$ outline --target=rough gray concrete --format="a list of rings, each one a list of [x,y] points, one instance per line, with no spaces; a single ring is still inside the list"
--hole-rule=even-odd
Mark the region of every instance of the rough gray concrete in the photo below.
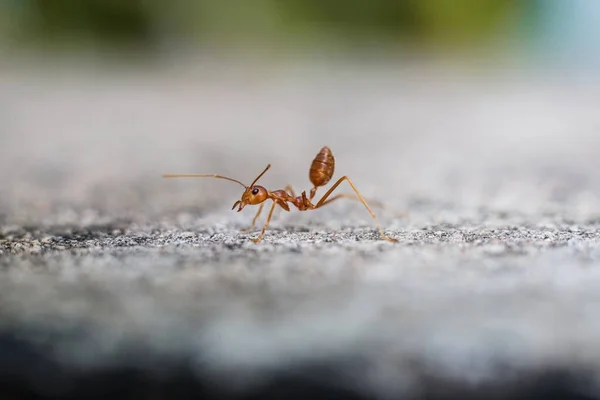
[[[600,393],[600,157],[600,87],[595,76],[541,71],[473,71],[336,63],[261,65],[204,63],[142,70],[81,67],[4,65],[0,80],[0,369],[8,393],[77,396],[83,394],[142,397],[224,394],[284,398],[293,390],[306,396],[336,395],[351,398],[392,398],[403,395],[432,398],[487,397],[596,398]],[[219,180],[164,180],[162,173],[221,173],[248,182],[270,162],[273,166],[260,183],[275,190],[291,183],[298,191],[309,189],[308,167],[322,145],[329,145],[337,159],[336,176],[349,175],[366,197],[385,202],[391,210],[376,210],[387,233],[401,241],[397,245],[381,241],[371,217],[359,203],[341,201],[315,212],[278,212],[261,245],[248,240],[258,233],[240,233],[255,214],[249,206],[241,214],[229,210],[241,194],[239,185]]]

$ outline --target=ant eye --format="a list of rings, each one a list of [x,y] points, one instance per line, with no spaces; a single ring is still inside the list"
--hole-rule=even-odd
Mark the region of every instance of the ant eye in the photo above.
[[[253,195],[255,195],[259,193],[259,189],[255,188],[252,192]]]

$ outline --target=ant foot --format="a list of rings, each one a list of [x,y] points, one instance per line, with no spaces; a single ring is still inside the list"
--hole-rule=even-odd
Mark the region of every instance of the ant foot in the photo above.
[[[394,238],[392,238],[386,235],[382,235],[385,240],[393,243],[397,243],[400,241]]]

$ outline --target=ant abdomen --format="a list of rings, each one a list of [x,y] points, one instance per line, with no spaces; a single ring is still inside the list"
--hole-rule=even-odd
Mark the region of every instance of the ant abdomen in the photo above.
[[[312,184],[317,187],[326,185],[330,180],[334,174],[335,162],[334,156],[329,148],[325,146],[320,151],[313,160],[309,172],[309,178]]]

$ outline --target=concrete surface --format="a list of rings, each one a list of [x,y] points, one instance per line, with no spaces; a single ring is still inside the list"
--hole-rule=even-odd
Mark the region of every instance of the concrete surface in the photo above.
[[[546,71],[464,70],[328,62],[266,66],[249,63],[170,65],[143,70],[84,66],[45,65],[44,73],[34,65],[3,63],[0,86],[0,390],[15,397],[182,398],[201,395],[207,398],[421,398],[597,398],[600,394],[600,112],[600,87],[595,76]],[[359,203],[341,201],[315,212],[278,212],[261,245],[248,240],[258,233],[240,233],[255,213],[249,206],[241,214],[229,210],[241,194],[239,185],[221,180],[164,180],[162,173],[222,173],[249,183],[269,162],[274,166],[259,182],[274,190],[291,183],[298,192],[309,189],[308,170],[312,158],[324,144],[336,155],[336,177],[348,174],[366,197],[385,202],[391,210],[376,210],[387,233],[401,241],[397,245],[380,241],[373,221]]]

